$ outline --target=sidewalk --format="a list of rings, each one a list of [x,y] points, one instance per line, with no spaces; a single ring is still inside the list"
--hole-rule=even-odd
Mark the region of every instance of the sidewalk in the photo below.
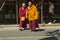
[[[59,29],[60,31],[60,26],[40,26],[40,29],[44,29],[45,30],[34,32],[32,32],[29,30],[20,31],[18,26],[14,25],[13,27],[7,27],[9,26],[1,28],[0,29],[0,40],[38,40],[44,38],[49,37],[51,36],[46,36],[46,33],[50,31],[53,31]]]
[[[35,32],[31,32],[30,30],[21,31],[17,28],[16,27],[14,28],[0,28],[0,40],[36,40],[48,37],[51,37],[49,36],[45,36],[46,34],[46,30],[42,31]]]
[[[29,40],[27,39],[32,40],[34,40],[32,39],[36,40],[48,37],[51,37],[49,36],[45,36],[45,32],[44,31],[40,32],[41,31],[37,32],[32,32],[29,30],[21,31],[17,28],[19,27],[12,27],[14,28],[10,27],[12,28],[0,28],[0,40]]]

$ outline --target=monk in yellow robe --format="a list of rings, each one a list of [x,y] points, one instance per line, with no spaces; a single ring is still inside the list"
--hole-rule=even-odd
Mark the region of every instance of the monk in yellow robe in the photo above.
[[[36,29],[36,23],[35,25],[36,21],[37,19],[38,21],[38,12],[36,6],[31,3],[33,2],[28,2],[27,14],[28,19],[29,23],[29,26],[32,32],[33,31]]]

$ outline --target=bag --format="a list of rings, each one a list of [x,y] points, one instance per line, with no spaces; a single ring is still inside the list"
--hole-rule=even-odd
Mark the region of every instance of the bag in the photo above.
[[[21,21],[25,21],[25,17],[21,17]]]

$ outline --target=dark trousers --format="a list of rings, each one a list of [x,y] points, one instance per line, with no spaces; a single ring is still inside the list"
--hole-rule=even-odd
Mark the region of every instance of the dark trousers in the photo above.
[[[53,15],[54,14],[50,13],[48,15],[48,22],[53,22]]]
[[[27,28],[27,24],[26,20],[24,21],[20,21],[20,27],[25,28]]]
[[[37,22],[35,22],[36,26],[36,28],[39,28],[38,24],[38,20],[34,20]]]
[[[29,26],[31,30],[35,30],[36,28],[36,26],[35,22],[37,21],[33,20],[31,21],[29,21]]]

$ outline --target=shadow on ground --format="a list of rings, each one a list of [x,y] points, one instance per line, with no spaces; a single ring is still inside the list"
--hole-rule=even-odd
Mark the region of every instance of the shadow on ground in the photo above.
[[[55,37],[47,37],[49,38],[38,39],[41,40],[59,40]]]
[[[36,29],[35,32],[41,31],[45,31],[45,29]]]

